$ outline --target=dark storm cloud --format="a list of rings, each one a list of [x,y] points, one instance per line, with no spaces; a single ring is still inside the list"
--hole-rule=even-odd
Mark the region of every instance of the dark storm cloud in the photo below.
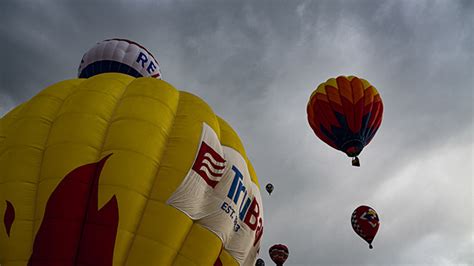
[[[472,124],[474,6],[472,1],[375,1],[115,1],[56,2],[40,1],[3,1],[0,28],[3,50],[0,83],[0,114],[31,97],[43,88],[60,80],[74,78],[81,55],[96,42],[111,37],[122,37],[136,40],[149,49],[161,63],[165,79],[179,89],[195,93],[204,99],[237,130],[255,167],[261,183],[274,182],[276,192],[270,197],[264,196],[266,225],[262,247],[263,257],[269,262],[266,252],[272,243],[283,242],[290,246],[289,265],[366,264],[472,264]],[[306,103],[315,86],[331,77],[352,74],[366,78],[379,90],[385,103],[384,120],[377,135],[361,156],[362,167],[358,170],[350,166],[350,159],[316,139],[306,120]],[[349,218],[351,212],[360,204],[372,205],[382,217],[381,229],[375,241],[375,249],[368,252],[367,247],[351,230]]]

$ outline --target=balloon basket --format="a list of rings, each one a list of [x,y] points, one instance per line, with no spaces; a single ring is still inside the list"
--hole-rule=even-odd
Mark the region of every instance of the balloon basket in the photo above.
[[[352,160],[352,166],[359,167],[360,167],[360,162],[358,157],[354,157]]]

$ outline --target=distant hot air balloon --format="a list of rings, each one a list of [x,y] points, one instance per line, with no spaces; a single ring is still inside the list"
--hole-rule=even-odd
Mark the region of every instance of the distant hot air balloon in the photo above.
[[[373,248],[372,244],[371,244],[378,230],[379,226],[379,218],[375,210],[370,207],[362,205],[355,209],[351,217],[351,221],[352,227],[357,234],[362,238],[369,244],[369,248],[371,249]]]
[[[148,50],[139,44],[133,41],[125,39],[108,39],[98,43],[83,55],[78,71],[78,78],[88,78],[102,73],[115,72],[126,74],[136,78],[141,77],[152,77],[162,79],[161,71],[159,62]]]
[[[136,78],[118,73],[105,73],[86,79],[72,79],[54,84],[0,118],[0,265],[207,265],[250,265],[255,263],[263,230],[263,209],[257,177],[237,134],[228,123],[216,115],[210,106],[197,96],[177,89],[167,82],[153,78]]]
[[[352,165],[356,166],[360,166],[358,156],[364,147],[371,141],[381,124],[383,112],[383,104],[380,96],[376,89],[368,81],[352,76],[347,77],[343,76],[329,79],[324,83],[320,84],[310,97],[307,107],[308,122],[315,133],[319,138],[332,147],[345,153],[350,157],[353,157]]]
[[[274,190],[274,186],[270,183],[268,183],[265,188],[266,188],[266,190],[269,194],[270,196],[273,190]]]
[[[259,258],[258,258],[255,264],[255,266],[265,266],[265,263],[263,259]]]
[[[289,251],[287,246],[282,244],[274,244],[269,250],[269,254],[271,259],[275,262],[277,266],[282,266],[287,259],[289,255]]]

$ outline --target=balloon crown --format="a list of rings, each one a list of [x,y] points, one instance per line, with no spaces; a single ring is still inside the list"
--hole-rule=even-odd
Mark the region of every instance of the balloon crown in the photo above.
[[[140,77],[153,77],[158,79],[162,78],[159,62],[145,47],[131,40],[115,38],[113,39],[109,39],[99,42],[83,55],[78,71],[78,78],[88,78],[99,74],[113,72],[126,74],[137,78]]]

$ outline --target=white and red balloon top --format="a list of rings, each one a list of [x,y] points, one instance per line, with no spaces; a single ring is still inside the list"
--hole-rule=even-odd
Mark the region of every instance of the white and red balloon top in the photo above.
[[[98,74],[109,72],[116,72],[126,74],[135,77],[152,77],[162,79],[162,76],[159,62],[146,48],[135,42],[125,39],[108,39],[98,43],[83,55],[78,71],[78,78],[88,78]]]

